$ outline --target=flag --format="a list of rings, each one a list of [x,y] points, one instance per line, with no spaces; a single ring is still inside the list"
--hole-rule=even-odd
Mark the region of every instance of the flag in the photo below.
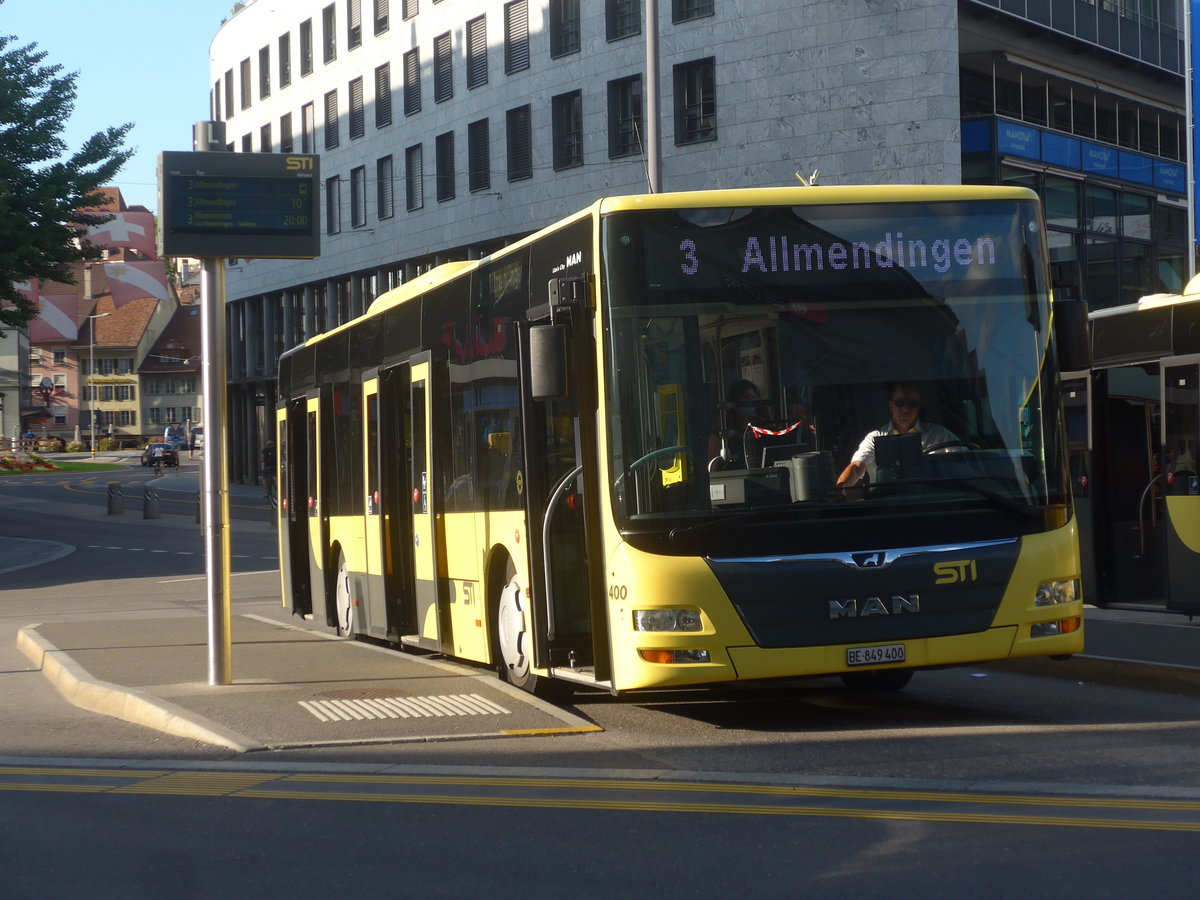
[[[78,294],[61,294],[39,295],[38,299],[39,311],[38,315],[28,326],[29,339],[33,343],[51,342],[64,339],[72,342],[78,338],[77,316],[79,301]]]
[[[114,214],[114,218],[104,224],[88,227],[86,241],[95,246],[105,248],[129,248],[137,250],[151,258],[156,258],[157,254],[154,218],[153,213],[128,211]]]
[[[161,261],[145,261],[141,262],[120,262],[103,264],[114,306],[118,308],[133,300],[149,297],[164,301],[169,297],[164,266]]]

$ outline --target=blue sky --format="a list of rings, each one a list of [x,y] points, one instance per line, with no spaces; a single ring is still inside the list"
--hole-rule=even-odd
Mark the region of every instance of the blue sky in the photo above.
[[[73,152],[86,138],[105,127],[134,122],[125,144],[137,151],[115,180],[127,202],[157,211],[156,167],[158,153],[163,150],[191,150],[191,129],[194,122],[208,118],[209,46],[235,0],[130,0],[108,7],[84,0],[4,0],[0,7],[0,34],[15,36],[17,46],[33,43],[48,54],[44,64],[61,64],[65,72],[77,72],[75,108],[63,137]]]

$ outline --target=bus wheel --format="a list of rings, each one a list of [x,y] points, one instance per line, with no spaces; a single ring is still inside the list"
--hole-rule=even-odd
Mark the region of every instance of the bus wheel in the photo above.
[[[501,591],[497,611],[497,633],[500,655],[498,666],[502,677],[518,688],[533,692],[538,681],[537,676],[530,673],[532,636],[529,630],[529,618],[520,584],[512,575]]]
[[[913,670],[897,669],[893,670],[877,670],[846,673],[840,676],[844,684],[849,690],[859,692],[889,692],[901,690],[910,682],[914,674]]]
[[[351,637],[354,635],[354,607],[349,574],[347,564],[343,553],[339,551],[337,559],[334,594],[337,631],[339,635]]]

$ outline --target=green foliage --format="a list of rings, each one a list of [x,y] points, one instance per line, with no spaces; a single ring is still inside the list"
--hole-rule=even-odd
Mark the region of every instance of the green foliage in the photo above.
[[[60,134],[74,108],[76,73],[62,74],[62,66],[42,64],[48,54],[37,50],[35,44],[17,46],[13,37],[0,35],[0,326],[24,326],[38,311],[16,290],[16,284],[32,279],[71,280],[66,264],[77,259],[99,257],[99,248],[77,248],[73,242],[87,227],[108,221],[112,217],[96,211],[103,201],[97,190],[110,183],[134,151],[122,145],[133,124],[107,128],[89,138],[72,154]]]

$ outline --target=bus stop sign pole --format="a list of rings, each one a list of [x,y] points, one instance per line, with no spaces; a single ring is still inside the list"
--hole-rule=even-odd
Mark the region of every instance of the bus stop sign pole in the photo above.
[[[206,257],[202,259],[201,301],[203,422],[205,438],[203,459],[202,520],[207,580],[208,652],[209,684],[215,686],[232,684],[232,660],[229,515],[226,422],[226,376],[225,271],[222,258]]]

